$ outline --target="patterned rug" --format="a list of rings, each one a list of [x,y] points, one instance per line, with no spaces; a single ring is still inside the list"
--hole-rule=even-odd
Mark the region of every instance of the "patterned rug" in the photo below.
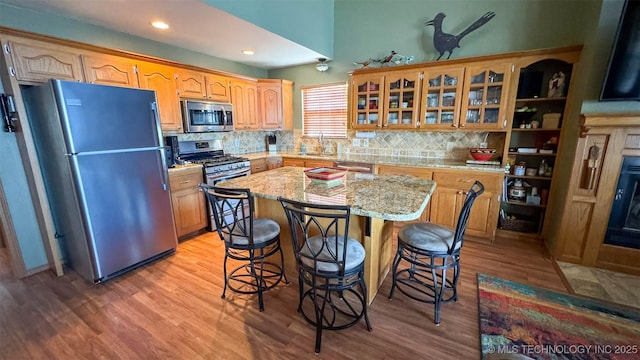
[[[483,359],[636,359],[640,359],[640,312],[631,309],[579,297],[558,293],[478,273],[478,288],[480,337]]]

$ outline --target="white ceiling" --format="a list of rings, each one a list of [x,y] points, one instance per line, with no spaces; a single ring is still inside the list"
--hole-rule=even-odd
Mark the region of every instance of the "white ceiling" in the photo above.
[[[198,0],[0,0],[3,3],[44,13],[51,13],[75,19],[107,28],[229,60],[261,68],[270,69],[312,63],[325,56]],[[150,21],[161,20],[169,24],[169,30],[159,30],[152,27]],[[251,49],[255,51],[255,55],[249,56],[241,54],[242,49]]]

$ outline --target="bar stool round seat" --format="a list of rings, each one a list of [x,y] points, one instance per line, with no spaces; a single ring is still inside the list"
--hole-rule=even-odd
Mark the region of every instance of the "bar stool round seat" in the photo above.
[[[369,331],[371,327],[367,313],[367,292],[364,277],[365,249],[359,241],[348,236],[350,210],[348,206],[314,204],[279,198],[288,220],[298,271],[299,297],[298,311],[306,321],[316,328],[315,352],[320,353],[322,330],[340,330],[353,326],[363,318]]]
[[[225,246],[225,253],[223,267],[225,282],[221,298],[225,299],[227,289],[240,294],[258,294],[259,311],[264,311],[263,293],[273,288],[283,280],[288,285],[284,267],[284,258],[280,243],[280,225],[272,219],[264,218],[254,218],[254,210],[253,197],[249,189],[230,189],[200,184],[201,189],[205,192],[211,209],[218,234]],[[229,271],[227,267],[230,259],[236,260],[239,265]],[[274,262],[274,258],[279,260],[278,264]]]
[[[468,192],[457,222],[455,231],[443,226],[427,222],[411,223],[403,226],[398,233],[397,249],[392,268],[392,285],[389,296],[391,300],[396,288],[402,293],[417,301],[434,304],[434,323],[440,325],[440,304],[451,301],[457,301],[457,287],[460,271],[460,252],[463,245],[463,237],[471,208],[476,198],[484,192],[484,186],[477,180]],[[404,261],[410,266],[401,268],[400,264]]]

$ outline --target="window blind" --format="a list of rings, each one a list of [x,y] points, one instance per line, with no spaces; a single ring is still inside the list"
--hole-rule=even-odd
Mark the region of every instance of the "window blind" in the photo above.
[[[318,137],[321,132],[324,137],[339,138],[346,138],[347,132],[347,82],[343,83],[337,83],[302,87],[303,134],[305,136]]]

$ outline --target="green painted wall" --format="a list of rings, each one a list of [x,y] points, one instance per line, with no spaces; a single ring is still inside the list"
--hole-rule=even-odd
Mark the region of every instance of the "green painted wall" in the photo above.
[[[101,27],[77,21],[72,19],[10,6],[0,3],[0,26],[33,32],[95,45],[172,60],[178,62],[212,69],[216,69],[258,78],[262,78],[267,76],[266,70],[238,63],[146,39],[114,31]]]
[[[330,58],[334,56],[334,0],[202,0],[202,1],[243,19]]]
[[[460,47],[453,52],[452,59],[530,49],[551,48],[581,44],[586,30],[583,26],[582,9],[585,4],[599,4],[600,0],[448,0],[335,0],[335,55],[326,74],[317,72],[312,64],[268,71],[270,78],[283,78],[295,81],[294,94],[299,94],[300,87],[305,85],[348,80],[348,72],[360,67],[352,63],[370,58],[382,58],[394,50],[400,54],[415,57],[415,62],[425,62],[434,61],[437,55],[432,43],[434,27],[427,27],[423,24],[441,11],[447,15],[443,24],[443,31],[450,33],[459,33],[488,11],[494,11],[497,15],[486,24],[463,39]],[[301,113],[300,96],[294,96],[294,122],[296,128],[301,128]]]

